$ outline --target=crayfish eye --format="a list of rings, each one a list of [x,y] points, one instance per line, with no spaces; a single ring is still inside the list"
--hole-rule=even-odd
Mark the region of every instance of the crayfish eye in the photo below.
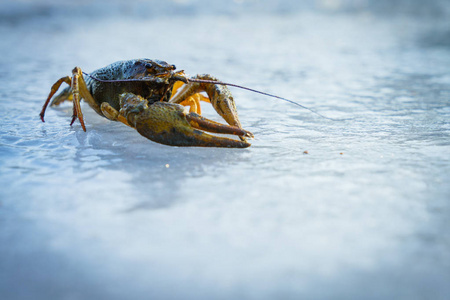
[[[176,66],[175,65],[171,65],[172,69],[175,70],[176,68]]]
[[[145,68],[150,69],[154,68],[152,67],[154,66],[150,63],[146,63]]]

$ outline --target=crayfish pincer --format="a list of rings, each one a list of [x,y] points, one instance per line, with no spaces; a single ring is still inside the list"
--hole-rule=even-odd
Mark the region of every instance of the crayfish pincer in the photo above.
[[[195,146],[245,148],[250,146],[246,139],[253,137],[252,133],[243,129],[239,120],[234,100],[227,86],[210,75],[206,74],[189,77],[182,71],[175,71],[175,66],[159,60],[141,59],[116,62],[89,74],[82,72],[80,68],[75,67],[72,72],[72,76],[64,76],[54,83],[41,111],[40,116],[43,122],[46,109],[51,100],[51,106],[59,104],[67,100],[73,100],[73,113],[71,126],[77,118],[83,130],[87,131],[80,105],[81,98],[99,114],[111,120],[121,122],[136,129],[140,134],[155,142],[172,146]],[[223,124],[208,119],[201,116],[200,101],[211,103],[215,110],[229,125]],[[224,134],[230,134],[238,136],[240,140],[209,134],[205,132]],[[62,83],[69,85],[55,96]]]

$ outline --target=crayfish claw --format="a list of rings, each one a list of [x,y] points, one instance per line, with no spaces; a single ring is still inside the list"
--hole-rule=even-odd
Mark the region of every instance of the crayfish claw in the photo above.
[[[228,134],[233,134],[241,136],[252,136],[249,132],[241,129],[235,126],[224,125],[207,119],[197,114],[187,112],[184,106],[178,104],[163,102],[156,102],[148,106],[146,100],[138,96],[128,93],[121,95],[121,104],[122,108],[120,112],[127,120],[129,125],[133,127],[142,135],[153,141],[163,144],[173,146],[189,146],[212,147],[246,148],[251,144],[245,141],[212,135],[202,131],[205,130],[212,132]]]
[[[252,133],[241,128],[240,127],[227,125],[212,121],[196,113],[190,113],[186,114],[186,118],[192,127],[214,133],[229,134],[237,135],[241,137],[253,138],[254,137]]]

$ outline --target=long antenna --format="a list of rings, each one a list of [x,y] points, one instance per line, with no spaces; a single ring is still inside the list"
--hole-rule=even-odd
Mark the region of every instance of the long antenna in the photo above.
[[[239,88],[271,97],[279,99],[283,101],[285,101],[300,107],[309,111],[324,118],[335,121],[336,119],[331,118],[323,115],[316,111],[308,107],[302,105],[292,100],[275,95],[260,91],[246,87],[230,83],[227,83],[219,81],[209,80],[197,79],[192,78],[187,80],[191,82],[207,83],[223,85],[231,86]]]
[[[188,78],[187,81],[190,82],[206,83],[211,84],[216,84],[230,86],[246,90],[264,95],[270,97],[278,99],[290,103],[299,107],[307,110],[321,117],[330,120],[335,121],[338,119],[331,118],[324,115],[308,107],[302,105],[292,100],[275,95],[260,91],[250,88],[242,86],[235,84],[218,81],[212,80],[207,80],[192,78]],[[84,72],[81,72],[85,75],[93,79],[100,82],[110,83],[127,82],[135,82],[140,81],[138,82],[149,81],[144,78],[140,79],[130,79],[108,80],[100,79],[89,74]]]

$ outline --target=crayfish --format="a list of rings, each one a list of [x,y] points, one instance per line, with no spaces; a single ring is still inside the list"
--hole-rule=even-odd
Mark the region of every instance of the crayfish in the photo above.
[[[243,129],[239,120],[233,96],[225,84],[208,74],[189,77],[182,71],[176,71],[175,66],[159,60],[141,59],[116,62],[89,74],[83,72],[79,67],[75,67],[72,72],[72,76],[64,76],[54,83],[41,111],[40,116],[43,123],[46,108],[52,99],[51,105],[58,105],[67,100],[73,100],[73,113],[71,126],[77,118],[83,130],[87,131],[79,101],[83,98],[96,112],[110,120],[121,122],[136,129],[143,136],[155,142],[172,146],[195,146],[245,148],[251,146],[246,139],[254,137],[252,133]],[[229,125],[219,123],[206,118],[201,115],[200,101],[211,103],[216,111]],[[224,134],[230,134],[238,136],[240,140],[210,134],[206,132]],[[54,96],[63,83],[70,85]]]
[[[136,129],[140,134],[155,142],[172,146],[191,146],[245,148],[251,145],[246,138],[253,138],[253,133],[243,129],[239,120],[233,96],[227,86],[237,87],[288,102],[329,120],[334,120],[294,101],[274,95],[231,83],[225,83],[208,74],[198,75],[189,78],[183,71],[175,71],[176,67],[164,61],[145,59],[138,59],[116,62],[89,74],[81,71],[80,67],[75,67],[72,71],[72,77],[68,76],[63,77],[54,83],[40,113],[40,117],[43,122],[46,109],[51,100],[51,105],[58,105],[67,100],[73,100],[73,113],[71,126],[77,118],[83,130],[87,131],[80,105],[81,98],[85,100],[97,113],[111,120],[121,122]],[[200,100],[210,103],[216,111],[229,125],[222,124],[201,116]],[[236,135],[240,140],[208,134],[205,132]],[[64,82],[70,85],[54,96]]]

